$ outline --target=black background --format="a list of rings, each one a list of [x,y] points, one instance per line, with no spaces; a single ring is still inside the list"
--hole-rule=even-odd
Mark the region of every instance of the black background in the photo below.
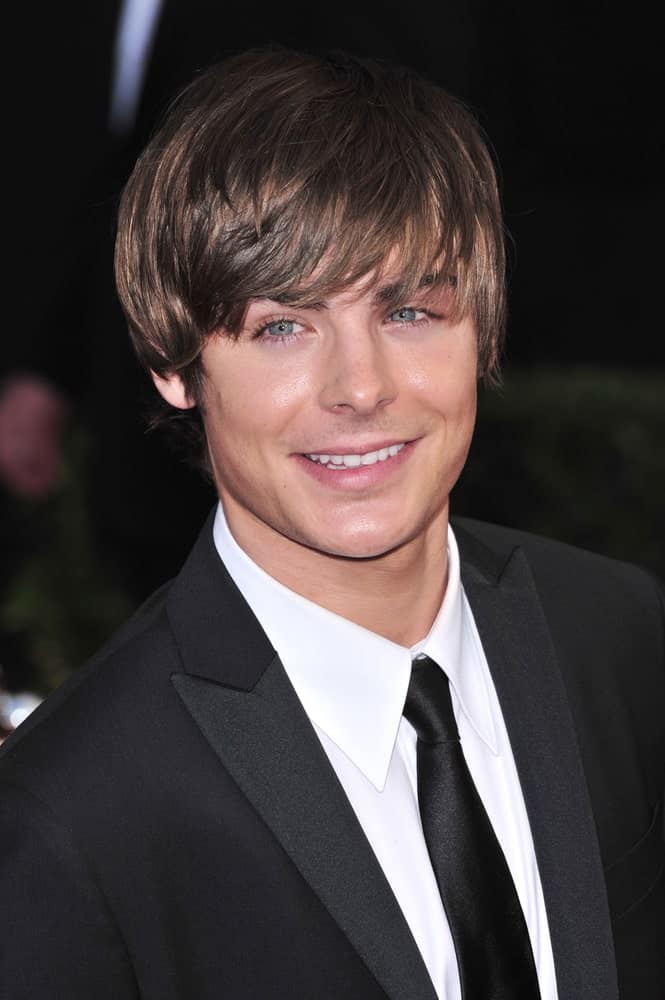
[[[511,252],[511,320],[507,360],[518,364],[591,363],[651,370],[665,361],[665,349],[660,302],[662,281],[663,75],[662,39],[654,4],[592,5],[544,2],[409,4],[392,0],[262,6],[167,0],[139,124],[125,152],[127,170],[165,100],[201,65],[230,52],[271,41],[299,47],[336,47],[408,63],[463,97],[475,111],[497,153]],[[70,214],[101,138],[108,99],[111,41],[118,4],[107,1],[46,9],[25,25],[12,112],[17,112],[16,184],[23,193],[17,239],[22,263],[32,261],[41,272],[40,284],[55,282],[62,263],[63,241],[76,233]],[[27,296],[38,278],[32,267],[19,278]],[[33,235],[41,227],[37,255]]]

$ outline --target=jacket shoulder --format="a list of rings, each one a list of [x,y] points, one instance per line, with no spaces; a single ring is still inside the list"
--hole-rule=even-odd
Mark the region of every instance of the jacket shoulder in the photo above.
[[[517,548],[524,552],[536,582],[565,583],[574,591],[599,585],[606,592],[616,589],[618,594],[632,593],[658,608],[661,614],[665,608],[665,588],[662,581],[650,570],[636,563],[615,558],[563,541],[532,532],[467,517],[453,517],[451,522],[463,553],[466,546],[480,546],[493,553],[498,565],[508,560]]]

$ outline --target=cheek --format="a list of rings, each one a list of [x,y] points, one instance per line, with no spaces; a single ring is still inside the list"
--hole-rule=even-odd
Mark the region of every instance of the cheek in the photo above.
[[[206,414],[204,420],[209,441],[214,448],[224,451],[231,447],[238,452],[266,449],[278,442],[300,421],[306,420],[306,409],[312,397],[311,381],[305,373],[293,373],[288,377],[277,378],[265,371],[253,372],[246,369],[240,371],[226,370],[224,380],[218,380],[206,401]]]
[[[452,414],[475,406],[477,379],[477,349],[475,332],[469,322],[465,321],[439,338],[432,338],[424,352],[407,346],[404,354],[398,361],[410,391],[423,399],[432,401],[437,409],[446,409]]]
[[[477,379],[474,365],[461,366],[451,365],[432,365],[429,369],[411,373],[409,380],[409,386],[413,396],[428,408],[433,416],[445,419],[446,423],[453,425],[473,423],[475,419],[477,400]]]
[[[464,391],[460,392],[452,403],[447,418],[450,431],[457,442],[459,453],[463,462],[466,458],[471,442],[475,427],[477,407],[477,393],[475,379],[471,384],[465,387]]]
[[[306,402],[312,398],[312,384],[313,380],[310,372],[304,371],[297,371],[286,378],[278,379],[273,382],[267,378],[262,381],[262,386],[257,392],[257,396],[265,394],[265,405],[277,420],[282,416],[286,418],[300,410]]]

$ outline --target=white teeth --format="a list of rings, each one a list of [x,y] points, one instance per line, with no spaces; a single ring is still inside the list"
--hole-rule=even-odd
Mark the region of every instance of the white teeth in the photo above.
[[[354,468],[364,465],[370,465],[384,461],[390,457],[394,457],[405,445],[401,443],[363,454],[334,455],[320,454],[307,454],[309,459],[322,465],[329,469]]]

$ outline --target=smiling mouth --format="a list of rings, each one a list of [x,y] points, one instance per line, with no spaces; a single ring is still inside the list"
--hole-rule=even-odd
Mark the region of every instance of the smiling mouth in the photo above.
[[[323,453],[319,454],[315,453],[306,454],[305,457],[314,463],[331,470],[338,471],[365,466],[370,466],[396,456],[404,448],[406,441],[370,452],[353,454],[338,454],[332,455]]]

